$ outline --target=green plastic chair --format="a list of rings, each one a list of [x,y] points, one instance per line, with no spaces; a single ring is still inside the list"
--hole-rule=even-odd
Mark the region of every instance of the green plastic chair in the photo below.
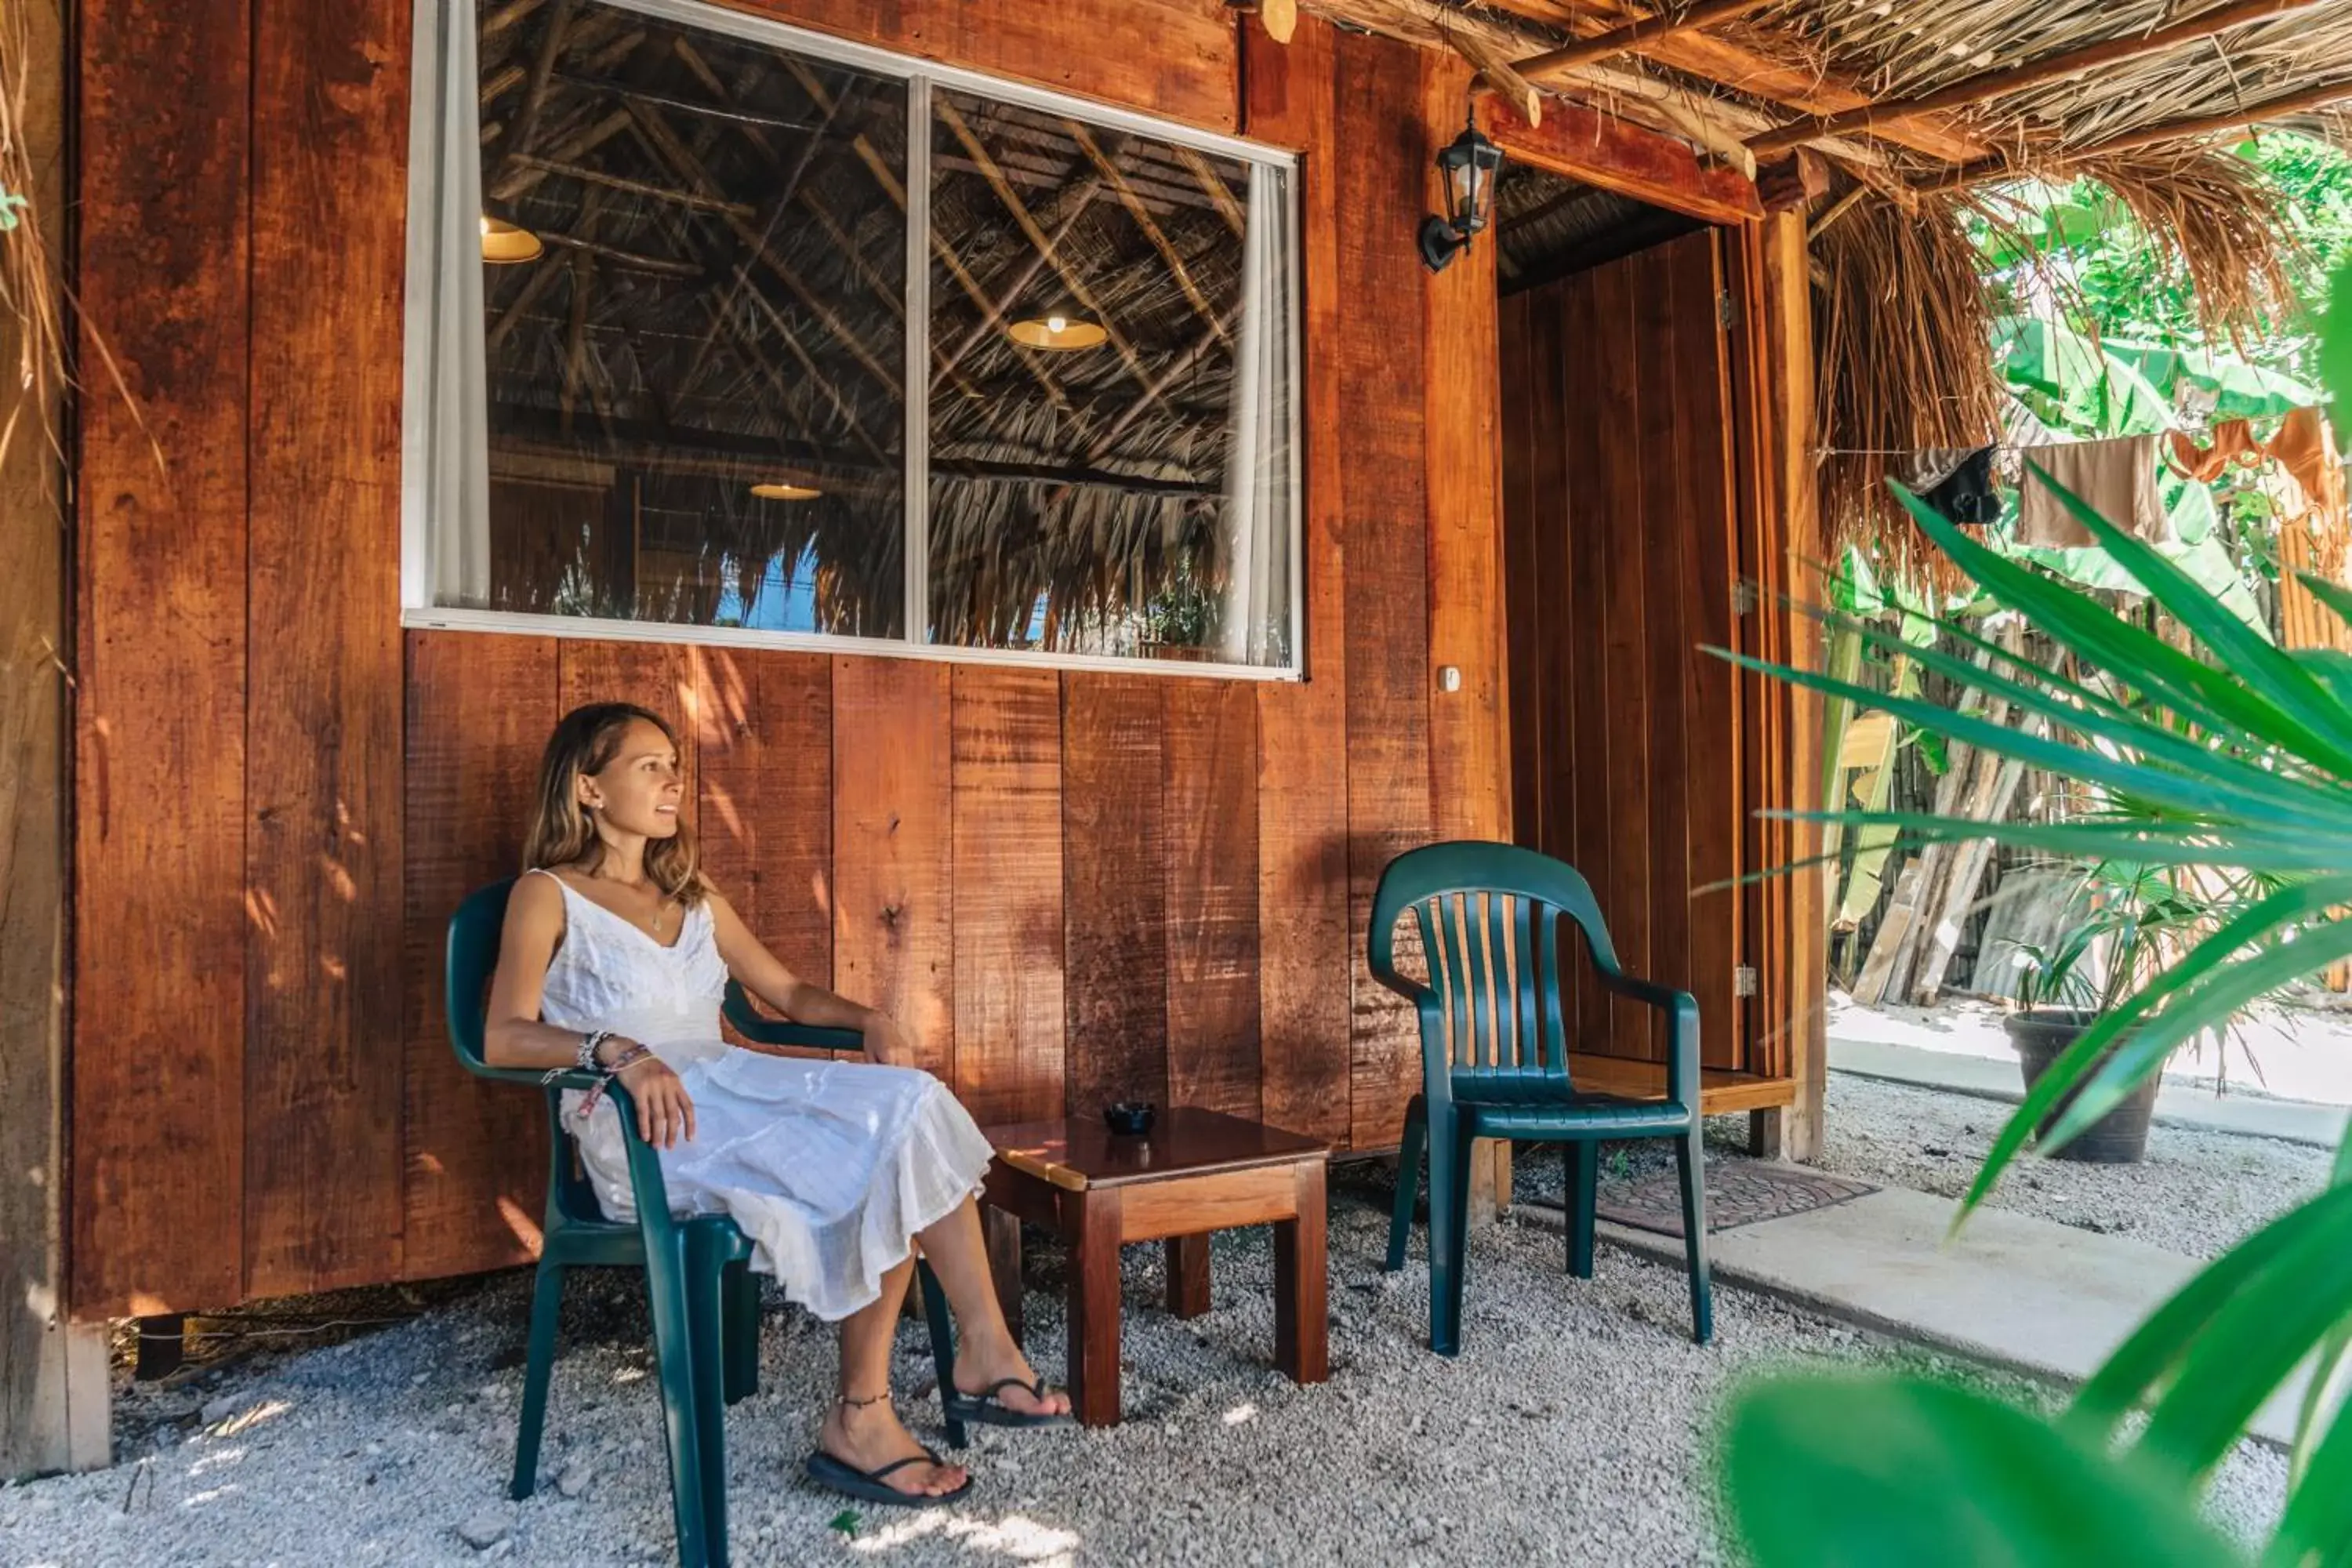
[[[1675,1137],[1696,1342],[1706,1343],[1713,1331],[1703,1211],[1698,1013],[1692,995],[1623,974],[1588,883],[1570,866],[1531,850],[1499,843],[1460,841],[1430,846],[1401,855],[1385,868],[1375,896],[1368,941],[1369,967],[1381,983],[1415,1003],[1423,1045],[1423,1090],[1408,1104],[1385,1270],[1402,1269],[1426,1144],[1430,1190],[1431,1347],[1445,1356],[1458,1352],[1472,1142],[1478,1138],[1562,1142],[1571,1147],[1567,1268],[1577,1278],[1591,1277],[1600,1140]],[[1561,984],[1562,919],[1584,931],[1597,982],[1606,990],[1667,1012],[1669,1041],[1664,1100],[1635,1100],[1578,1089],[1570,1077]],[[1408,910],[1416,917],[1432,984],[1402,975],[1394,965],[1394,928]]]
[[[491,1068],[484,1058],[485,1007],[512,879],[480,888],[466,899],[449,922],[446,956],[446,1020],[456,1053],[467,1070],[486,1079],[544,1088],[551,1128],[551,1162],[542,1247],[535,1279],[525,1383],[509,1496],[519,1501],[533,1494],[565,1271],[581,1267],[635,1267],[646,1271],[663,1405],[678,1558],[688,1568],[728,1561],[724,1409],[757,1391],[760,1298],[749,1239],[727,1215],[672,1216],[656,1152],[638,1136],[633,1098],[616,1079],[605,1089],[624,1130],[637,1219],[624,1224],[606,1219],[577,1160],[562,1111],[562,1090],[593,1087],[596,1077],[567,1071],[547,1083],[542,1070]],[[730,981],[722,1007],[728,1023],[751,1044],[843,1051],[863,1048],[856,1031],[793,1025],[760,1015],[740,985]],[[919,1263],[919,1275],[940,1388],[950,1387],[954,1349],[943,1292],[927,1263]],[[965,1446],[964,1423],[948,1421],[950,1443]]]

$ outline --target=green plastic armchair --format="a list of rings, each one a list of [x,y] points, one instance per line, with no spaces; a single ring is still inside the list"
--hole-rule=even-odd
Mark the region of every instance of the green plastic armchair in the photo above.
[[[752,1244],[725,1215],[672,1216],[657,1152],[637,1134],[634,1100],[616,1079],[604,1090],[619,1117],[626,1143],[636,1219],[619,1223],[605,1218],[577,1160],[562,1112],[562,1090],[592,1088],[599,1079],[588,1074],[494,1068],[484,1058],[485,1003],[512,884],[509,879],[479,889],[466,899],[449,922],[446,955],[446,1012],[452,1045],[466,1069],[489,1079],[543,1088],[551,1126],[551,1163],[541,1256],[535,1279],[524,1387],[509,1496],[519,1500],[533,1493],[565,1271],[579,1267],[636,1267],[646,1272],[664,1415],[678,1559],[688,1568],[728,1561],[724,1408],[754,1393],[758,1383],[759,1286],[749,1268]],[[856,1031],[801,1026],[768,1018],[731,980],[722,1006],[728,1023],[751,1044],[842,1051],[863,1048]],[[943,1293],[926,1263],[918,1269],[940,1387],[949,1387],[954,1350]],[[950,1442],[964,1446],[962,1422],[949,1422]]]
[[[1713,1331],[1703,1206],[1698,1013],[1692,995],[1623,974],[1589,885],[1571,867],[1531,850],[1498,843],[1458,840],[1402,854],[1386,868],[1376,892],[1368,940],[1369,968],[1381,983],[1415,1004],[1423,1046],[1423,1088],[1408,1104],[1385,1269],[1402,1269],[1426,1145],[1430,1192],[1431,1346],[1441,1355],[1457,1353],[1464,1281],[1470,1150],[1477,1137],[1559,1142],[1569,1144],[1568,1268],[1579,1279],[1591,1276],[1600,1141],[1673,1137],[1678,1167],[1696,1340],[1705,1344]],[[1585,933],[1596,982],[1612,993],[1664,1010],[1667,1019],[1666,1092],[1664,1100],[1635,1100],[1580,1089],[1571,1079],[1562,994],[1563,919]],[[1430,977],[1427,983],[1399,973],[1394,959],[1395,927],[1408,910],[1415,916]]]

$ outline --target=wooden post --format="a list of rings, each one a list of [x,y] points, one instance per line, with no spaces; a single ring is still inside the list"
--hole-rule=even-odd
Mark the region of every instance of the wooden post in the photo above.
[[[1817,626],[1801,610],[1814,595],[1823,549],[1814,459],[1814,355],[1805,219],[1801,207],[1765,218],[1763,285],[1766,312],[1766,394],[1772,406],[1771,450],[1762,458],[1774,466],[1788,590],[1800,607],[1788,611],[1788,658],[1799,668],[1817,668],[1821,655]],[[1788,874],[1787,971],[1780,989],[1787,1016],[1765,1021],[1786,1037],[1785,1068],[1797,1083],[1796,1100],[1783,1110],[1757,1113],[1753,1142],[1797,1162],[1812,1160],[1820,1152],[1826,1054],[1826,921],[1823,907],[1832,890],[1821,868],[1814,867]],[[1812,809],[1821,799],[1822,700],[1816,694],[1790,688],[1786,738],[1790,799],[1782,805]],[[1788,837],[1788,858],[1801,866],[1817,853],[1820,833],[1813,824],[1793,824]]]
[[[68,829],[64,721],[67,630],[64,488],[49,439],[62,408],[54,379],[46,403],[24,405],[0,468],[0,1479],[104,1467],[111,1458],[106,1327],[68,1323],[63,1247],[66,857]],[[18,89],[30,171],[30,208],[15,232],[0,237],[15,298],[27,247],[63,244],[63,23],[58,0],[37,0],[21,12],[22,58],[5,59],[11,92]],[[0,362],[20,364],[27,351],[16,316],[0,317]]]

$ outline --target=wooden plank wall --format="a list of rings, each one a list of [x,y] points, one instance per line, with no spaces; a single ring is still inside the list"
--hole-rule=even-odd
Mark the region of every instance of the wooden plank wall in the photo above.
[[[1740,506],[1732,482],[1730,367],[1717,303],[1723,276],[1714,231],[1703,231],[1504,300],[1507,476],[1505,551],[1512,564],[1509,672],[1516,721],[1508,731],[1519,839],[1576,865],[1592,884],[1619,959],[1628,971],[1691,991],[1700,1001],[1704,1060],[1719,1068],[1746,1067],[1747,1008],[1733,996],[1733,968],[1742,958],[1744,905],[1730,891],[1696,892],[1738,871],[1743,736],[1731,668],[1699,647],[1738,646],[1732,605]],[[1654,1058],[1664,1047],[1656,1015],[1578,984],[1575,1005],[1585,1049]]]
[[[398,451],[409,5],[398,0],[124,0],[87,16],[79,68],[82,293],[139,402],[83,401],[72,1194],[71,1309],[77,1318],[220,1306],[256,1296],[488,1268],[531,1255],[546,1155],[539,1100],[467,1079],[447,1050],[440,982],[442,924],[466,890],[516,868],[540,744],[568,703],[626,697],[673,720],[694,782],[692,812],[717,879],[789,965],[901,1016],[929,1065],[986,1118],[1038,1115],[1131,1093],[1254,1112],[1357,1149],[1393,1145],[1418,1068],[1411,1019],[1359,973],[1370,889],[1388,856],[1442,833],[1502,831],[1504,798],[1491,253],[1432,279],[1412,247],[1434,150],[1456,132],[1464,82],[1454,62],[1306,19],[1286,48],[1215,0],[762,0],[752,7],[892,47],[1030,79],[1304,152],[1307,682],[1014,671],[909,660],[399,630]],[[1461,670],[1459,691],[1435,690],[1438,663]]]

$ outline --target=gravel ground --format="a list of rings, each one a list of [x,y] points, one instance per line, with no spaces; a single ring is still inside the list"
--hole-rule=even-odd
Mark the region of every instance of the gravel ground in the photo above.
[[[1463,1356],[1447,1362],[1424,1350],[1426,1272],[1418,1259],[1393,1279],[1377,1273],[1388,1187],[1375,1170],[1336,1181],[1331,1227],[1333,1379],[1299,1390],[1270,1372],[1272,1260],[1265,1230],[1223,1233],[1215,1242],[1214,1310],[1190,1324],[1158,1310],[1159,1249],[1128,1250],[1125,1425],[1103,1432],[979,1433],[972,1500],[923,1515],[866,1509],[855,1539],[829,1529],[842,1504],[797,1479],[833,1374],[830,1333],[796,1311],[768,1316],[761,1394],[729,1416],[736,1561],[746,1563],[1257,1563],[1578,1562],[1675,1564],[1725,1562],[1708,1475],[1709,1430],[1727,1391],[1742,1376],[1791,1361],[1933,1366],[2039,1400],[2032,1385],[1976,1374],[1729,1289],[1717,1290],[1717,1344],[1692,1346],[1681,1274],[1605,1248],[1596,1280],[1566,1279],[1556,1230],[1504,1224],[1474,1243]],[[9,1564],[667,1563],[672,1552],[656,1389],[641,1300],[624,1275],[587,1275],[568,1301],[538,1497],[517,1506],[502,1496],[519,1395],[527,1279],[488,1278],[412,1321],[332,1347],[259,1356],[170,1391],[125,1387],[118,1401],[116,1468],[0,1489],[0,1561]],[[2211,1510],[2240,1534],[2263,1531],[2280,1505],[2283,1461],[2248,1448],[2225,1468]],[[1051,1288],[1059,1260],[1040,1244],[1030,1306],[1031,1349],[1043,1367],[1061,1365],[1064,1325]],[[900,1385],[919,1432],[935,1418],[921,1332],[912,1323],[900,1334]]]
[[[2005,1173],[1990,1204],[2093,1231],[2123,1236],[2192,1258],[2215,1258],[2253,1229],[2326,1187],[2332,1155],[2322,1149],[2273,1140],[2158,1125],[2151,1130],[2147,1160],[2136,1165],[2107,1165],[2028,1157]],[[2012,1107],[2006,1103],[1832,1072],[1827,1082],[1826,1140],[1819,1168],[1885,1186],[1899,1186],[1954,1197],[1964,1194]],[[1523,1145],[1515,1162],[1515,1194],[1522,1199],[1559,1205],[1563,1189],[1563,1170],[1551,1149]],[[1604,1182],[1624,1180],[1671,1168],[1671,1149],[1662,1141],[1606,1145]],[[1745,1154],[1746,1117],[1712,1118],[1706,1129],[1712,1155],[1735,1158]]]
[[[2098,1232],[2124,1236],[2190,1257],[2212,1258],[2253,1229],[2325,1188],[2332,1158],[2328,1151],[2279,1141],[2160,1125],[2151,1128],[2147,1161],[2135,1165],[2105,1165],[2052,1159],[2021,1161],[2006,1173],[1991,1198],[1992,1205]],[[1868,1181],[1955,1197],[1965,1192],[2012,1106],[1832,1072],[1828,1080],[1822,1169]]]

